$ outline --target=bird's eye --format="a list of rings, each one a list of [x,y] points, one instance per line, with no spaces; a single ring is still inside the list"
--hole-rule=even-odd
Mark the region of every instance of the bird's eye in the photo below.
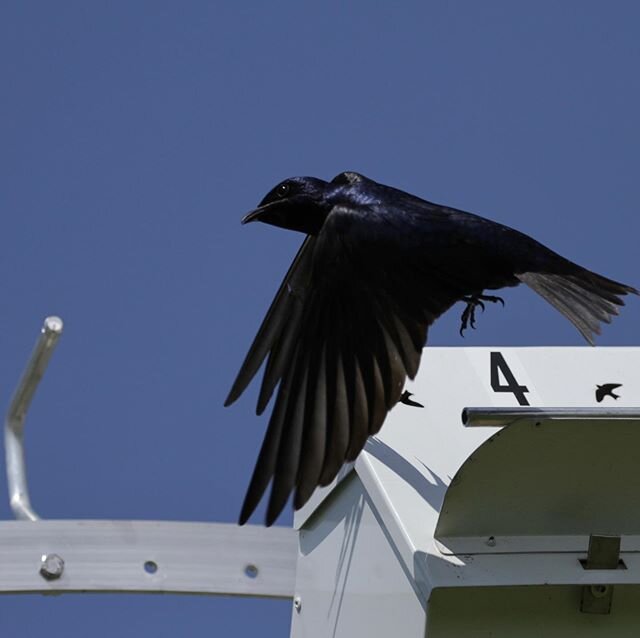
[[[286,182],[281,184],[277,187],[276,192],[277,196],[283,198],[287,196],[290,190],[290,185]]]

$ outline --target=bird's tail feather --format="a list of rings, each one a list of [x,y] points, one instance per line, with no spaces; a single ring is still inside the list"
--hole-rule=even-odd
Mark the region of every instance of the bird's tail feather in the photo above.
[[[610,323],[612,316],[618,315],[618,307],[624,305],[623,296],[630,293],[640,294],[638,290],[624,284],[619,283],[575,265],[575,270],[569,274],[527,272],[516,275],[519,280],[526,284],[541,296],[572,322],[590,344],[594,346],[594,336],[600,334],[600,322]]]

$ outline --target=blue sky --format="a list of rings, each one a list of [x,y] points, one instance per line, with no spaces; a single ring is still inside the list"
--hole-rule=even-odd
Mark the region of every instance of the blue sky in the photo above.
[[[640,103],[640,4],[632,1],[515,2],[253,2],[22,2],[6,0],[0,10],[0,194],[1,226],[0,395],[5,407],[46,314],[60,314],[67,328],[31,411],[27,434],[33,505],[43,517],[235,521],[268,419],[254,417],[255,388],[228,410],[221,405],[249,344],[302,237],[264,225],[240,226],[239,219],[281,178],[302,173],[328,178],[343,170],[356,170],[424,197],[482,214],[527,232],[569,258],[610,277],[638,286]],[[0,597],[0,632],[25,638],[43,634],[54,636],[288,636],[290,603],[237,599],[99,596],[43,598]],[[527,289],[505,292],[506,309],[490,307],[463,341],[458,334],[460,307],[446,315],[429,334],[431,345],[580,345],[582,339],[569,323]],[[599,340],[600,345],[638,345],[640,302],[635,298]],[[11,517],[6,499],[0,501],[0,519]],[[279,523],[291,523],[290,510]]]

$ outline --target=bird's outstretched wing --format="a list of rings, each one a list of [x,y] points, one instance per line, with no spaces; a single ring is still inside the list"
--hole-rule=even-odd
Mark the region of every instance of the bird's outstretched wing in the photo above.
[[[426,273],[419,291],[411,283],[421,279],[422,260],[406,248],[397,232],[360,221],[356,211],[336,206],[318,236],[307,238],[288,272],[251,347],[225,404],[235,401],[268,356],[257,407],[261,413],[278,385],[274,409],[240,515],[240,524],[246,522],[272,480],[266,523],[272,525],[294,490],[294,506],[300,509],[318,485],[330,484],[345,461],[355,460],[369,436],[378,432],[388,412],[399,401],[406,378],[416,376],[429,325],[458,300],[458,291],[451,292],[433,273]]]

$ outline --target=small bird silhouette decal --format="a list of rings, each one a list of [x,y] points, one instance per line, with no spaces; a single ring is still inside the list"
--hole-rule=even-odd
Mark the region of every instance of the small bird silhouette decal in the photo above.
[[[613,392],[616,389],[622,387],[622,384],[616,383],[606,383],[608,384],[597,385],[597,388],[595,392],[596,402],[601,403],[605,396],[610,396],[616,400],[621,396]]]
[[[398,402],[409,406],[423,408],[424,405],[412,399],[413,393],[404,390]]]

